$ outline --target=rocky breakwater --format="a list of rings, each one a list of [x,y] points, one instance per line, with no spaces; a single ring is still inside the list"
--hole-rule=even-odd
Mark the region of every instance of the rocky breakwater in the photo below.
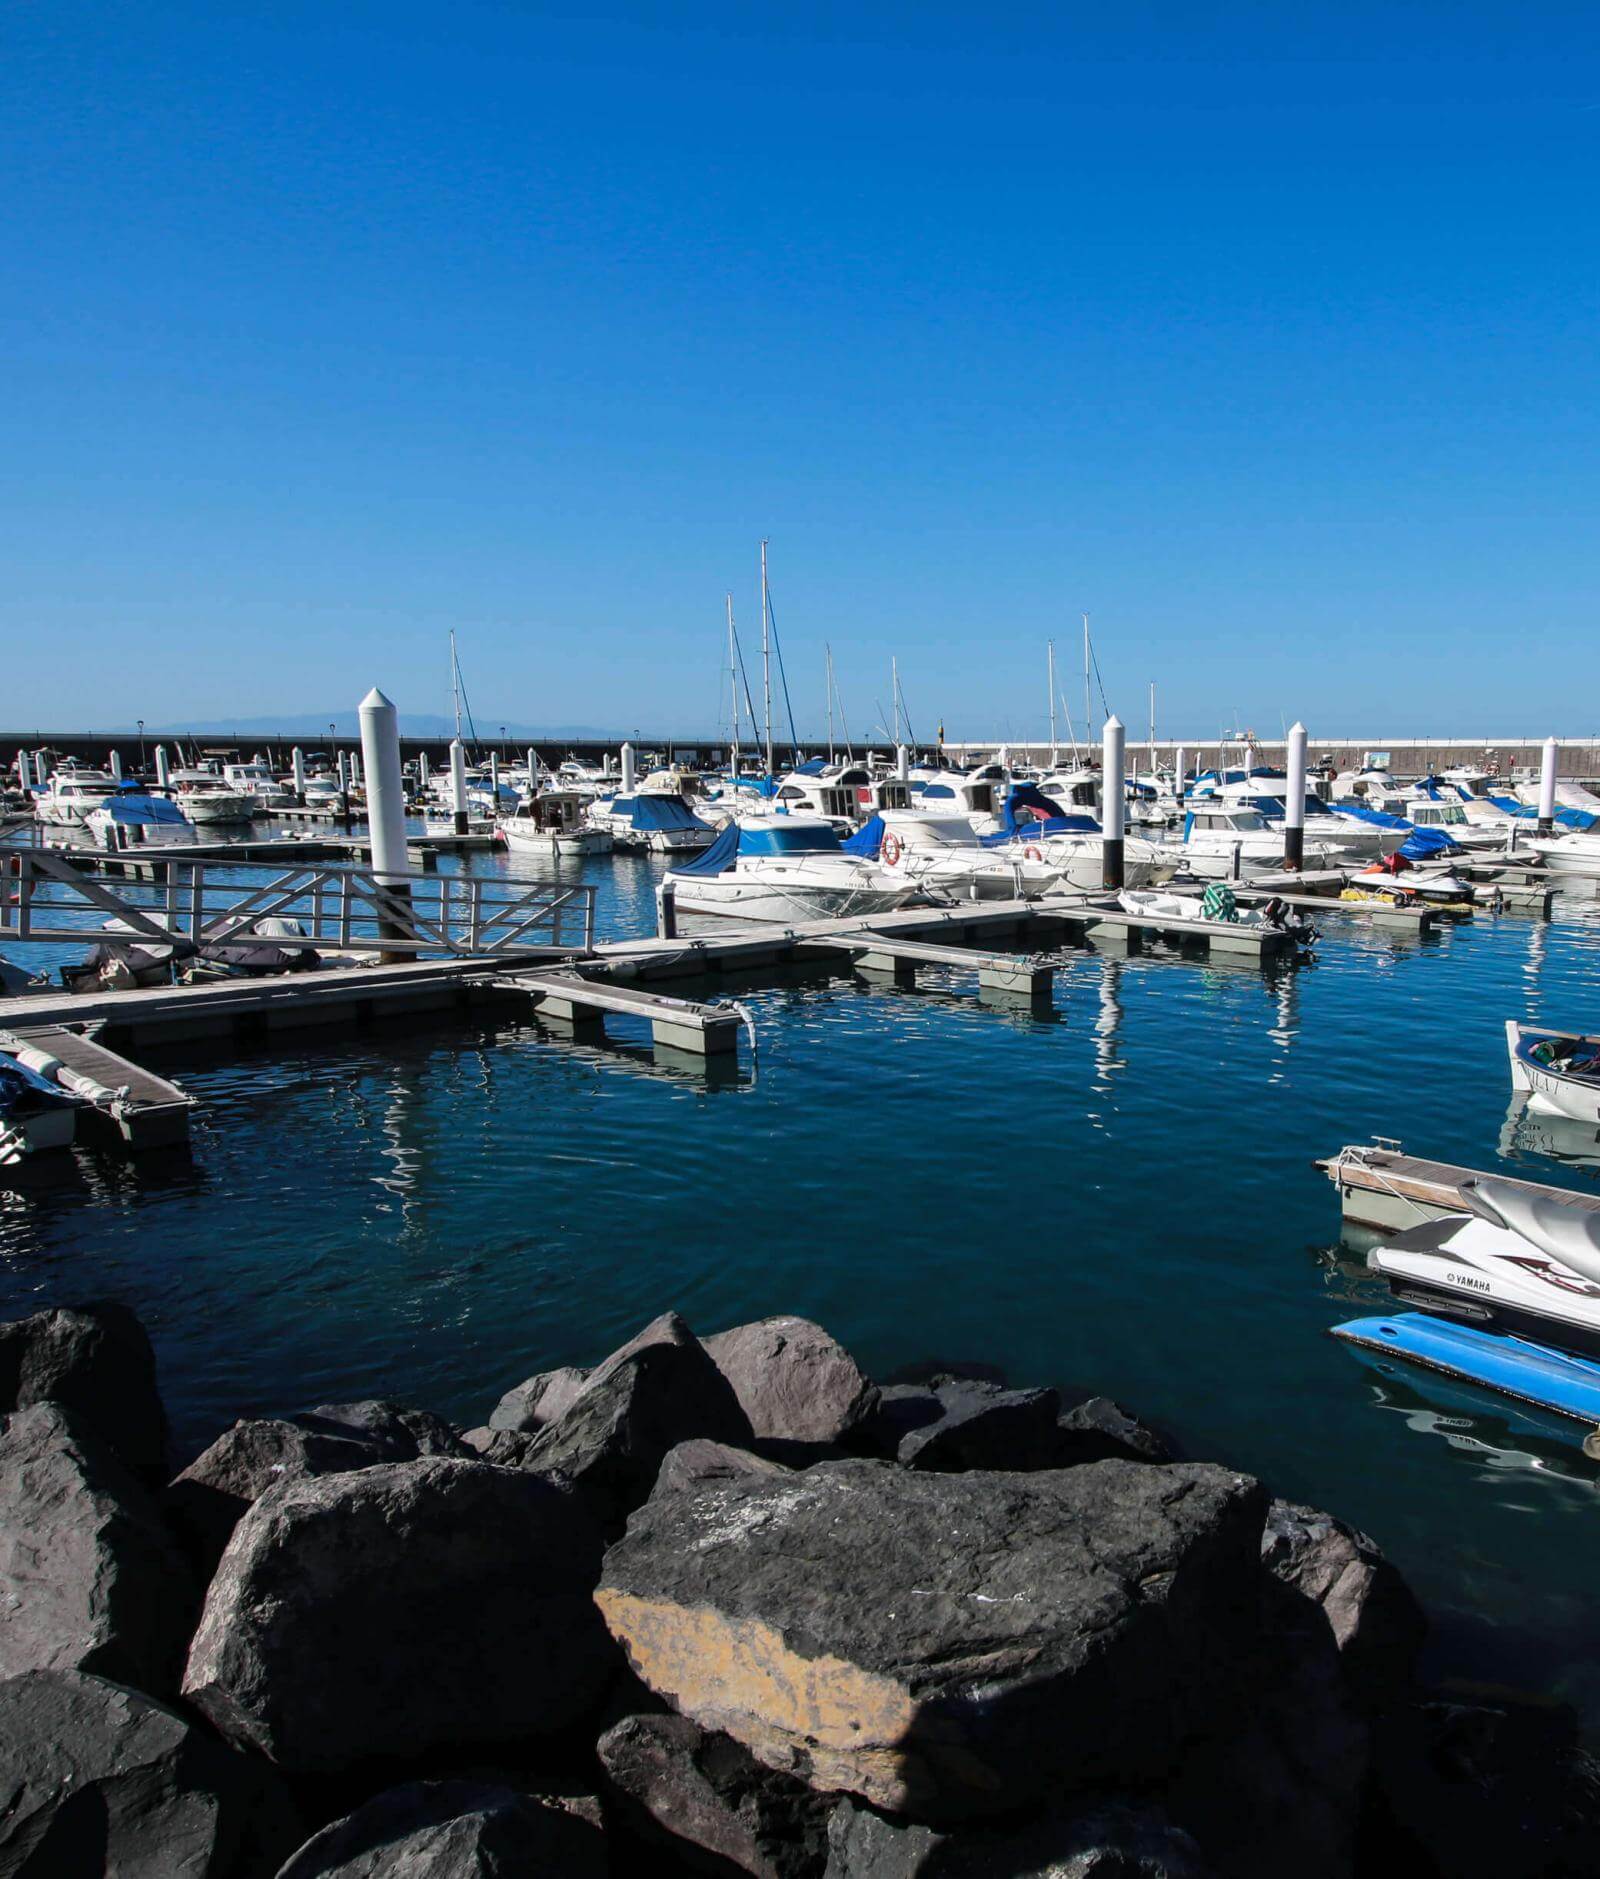
[[[339,1404],[235,1424],[168,1481],[154,1363],[139,1325],[118,1307],[85,1305],[0,1328],[0,1877],[92,1873],[366,1879],[403,1875],[747,1873],[784,1879],[991,1879],[1086,1875],[1550,1875],[1600,1870],[1600,1772],[1559,1712],[1509,1701],[1449,1702],[1414,1681],[1423,1620],[1402,1580],[1369,1539],[1231,1468],[1184,1458],[1117,1404],[949,1374],[876,1385],[820,1326],[782,1317],[700,1338],[670,1313],[591,1368],[543,1371],[511,1384],[476,1429],[386,1402]]]

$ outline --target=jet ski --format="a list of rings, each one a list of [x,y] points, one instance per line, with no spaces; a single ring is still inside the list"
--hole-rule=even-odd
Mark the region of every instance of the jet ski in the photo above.
[[[1387,901],[1399,904],[1423,904],[1445,912],[1470,913],[1475,896],[1473,886],[1445,866],[1419,866],[1398,851],[1351,875],[1341,898],[1348,901]]]
[[[1395,1298],[1428,1314],[1487,1332],[1501,1333],[1591,1360],[1600,1359],[1600,1211],[1584,1206],[1576,1195],[1571,1203],[1492,1177],[1463,1181],[1458,1191],[1465,1213],[1444,1216],[1398,1234],[1368,1252],[1368,1267],[1386,1279]]]

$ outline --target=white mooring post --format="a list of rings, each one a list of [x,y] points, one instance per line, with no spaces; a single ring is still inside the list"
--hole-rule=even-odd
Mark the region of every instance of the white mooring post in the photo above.
[[[1102,772],[1103,884],[1108,889],[1122,889],[1124,878],[1125,775],[1125,732],[1121,720],[1114,715],[1106,721],[1103,733]]]
[[[155,771],[158,788],[165,790],[170,787],[170,770],[168,754],[165,745],[157,745],[154,752]]]
[[[291,766],[292,784],[297,806],[303,807],[305,803],[305,793],[306,773],[303,749],[296,745],[291,751]],[[157,753],[158,775],[163,761],[163,753],[159,748]]]
[[[534,747],[529,746],[526,753],[526,762],[530,800],[538,789],[538,762],[537,753]]]
[[[896,746],[895,759],[895,774],[897,779],[904,782],[909,780],[909,752],[907,746],[902,743]]]
[[[635,756],[632,744],[626,742],[621,746],[620,761],[621,780],[620,793],[625,796],[631,795],[635,787]]]
[[[32,764],[30,754],[25,750],[18,750],[16,763],[19,786],[24,793],[32,789]]]
[[[1175,778],[1174,791],[1177,802],[1181,810],[1185,799],[1185,774],[1188,754],[1184,745],[1180,744],[1176,747],[1174,762]]]
[[[431,775],[430,764],[428,754],[424,751],[419,753],[418,762],[418,796],[425,796],[429,788]]]
[[[467,801],[464,747],[460,739],[452,740],[450,748],[450,791],[454,830],[457,835],[466,835],[468,828]]]
[[[368,822],[374,875],[379,883],[390,888],[397,896],[409,896],[404,790],[396,707],[376,686],[360,703],[359,716],[368,798]],[[395,914],[380,918],[380,938],[404,939],[410,937],[409,923]],[[391,962],[404,956],[384,954]]]
[[[112,778],[119,783],[122,779],[122,764],[120,752],[114,748],[109,752],[109,772]]]
[[[499,815],[500,761],[498,751],[491,751],[490,756],[490,792],[494,814]]]
[[[1284,865],[1287,870],[1300,870],[1303,866],[1307,755],[1307,733],[1303,724],[1297,721],[1288,732]]]
[[[1543,746],[1538,815],[1538,831],[1541,836],[1550,836],[1554,830],[1558,757],[1558,746],[1554,736],[1547,738]]]

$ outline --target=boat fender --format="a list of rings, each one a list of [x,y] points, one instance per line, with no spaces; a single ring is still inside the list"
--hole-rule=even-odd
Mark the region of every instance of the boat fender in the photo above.
[[[884,834],[882,845],[882,853],[885,864],[892,867],[897,865],[903,851],[902,842],[896,834],[891,831]]]
[[[1025,847],[1024,852],[1025,859],[1036,862],[1044,860],[1043,853],[1040,847],[1034,843],[1030,843]]]

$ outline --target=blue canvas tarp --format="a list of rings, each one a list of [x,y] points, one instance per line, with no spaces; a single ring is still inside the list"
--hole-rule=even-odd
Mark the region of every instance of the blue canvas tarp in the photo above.
[[[868,859],[877,859],[880,855],[885,830],[881,815],[874,814],[860,829],[841,844],[843,852]]]
[[[692,813],[682,798],[670,795],[639,794],[632,801],[631,827],[639,831],[704,829],[709,826]]]
[[[740,844],[740,829],[737,821],[729,821],[718,833],[712,843],[689,860],[674,864],[671,872],[675,874],[702,877],[720,875],[733,865],[738,855]]]
[[[1414,828],[1397,852],[1402,858],[1413,862],[1461,852],[1458,846],[1442,828]]]
[[[124,826],[183,826],[189,822],[179,805],[167,798],[135,792],[109,796],[102,805],[114,821]]]
[[[1396,829],[1403,829],[1411,826],[1405,819],[1367,806],[1346,802],[1337,802],[1326,805],[1332,812],[1374,825]]]

